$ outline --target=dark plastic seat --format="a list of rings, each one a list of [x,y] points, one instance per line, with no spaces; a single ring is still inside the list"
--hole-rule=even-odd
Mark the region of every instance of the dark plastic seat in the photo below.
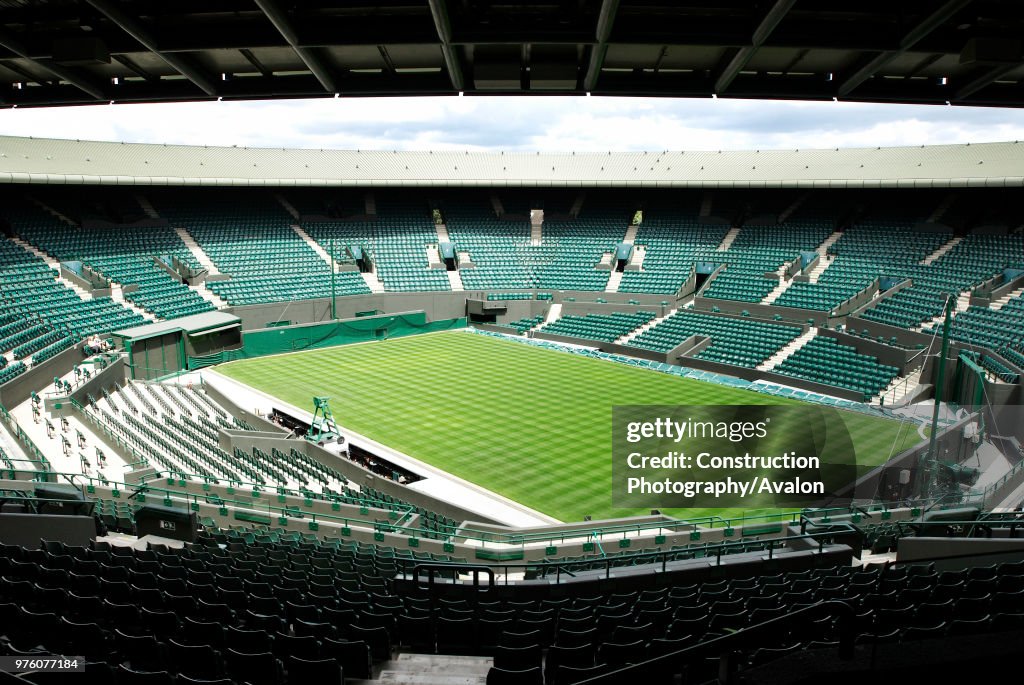
[[[554,682],[556,670],[562,666],[570,666],[578,668],[588,668],[595,665],[595,653],[596,649],[594,645],[583,645],[575,647],[565,647],[553,646],[549,648],[545,665],[545,682]]]
[[[533,645],[524,647],[497,647],[493,656],[493,665],[497,668],[510,671],[539,668],[542,662],[542,651],[540,645]]]
[[[434,620],[428,616],[410,616],[406,614],[400,614],[397,619],[398,643],[402,646],[410,648],[414,651],[420,652],[433,653],[435,648]]]
[[[223,654],[227,674],[232,679],[239,682],[245,682],[251,685],[278,685],[282,678],[282,669],[279,661],[269,652],[261,652],[247,653],[229,647]]]
[[[288,685],[308,685],[312,683],[319,685],[343,685],[343,669],[334,658],[314,659],[308,659],[292,656],[285,661]]]
[[[479,652],[479,642],[476,630],[476,620],[469,618],[454,619],[441,616],[436,620],[437,642],[438,653],[445,654],[461,654],[472,655]]]
[[[321,653],[323,657],[335,659],[341,666],[345,678],[362,679],[370,679],[372,672],[372,664],[370,648],[364,641],[339,641],[328,638],[321,642]]]
[[[644,640],[638,639],[630,643],[604,642],[598,650],[598,661],[614,667],[618,667],[634,663],[640,663],[646,659],[646,644]]]
[[[228,648],[232,648],[239,652],[250,653],[257,653],[270,652],[272,648],[272,641],[270,635],[264,631],[260,630],[251,630],[241,629],[234,626],[229,626],[225,632],[225,644]]]
[[[543,673],[540,667],[536,667],[525,669],[505,669],[494,666],[488,672],[486,680],[486,685],[543,685],[544,682]]]
[[[161,671],[166,670],[167,666],[161,646],[153,635],[148,634],[142,635],[129,634],[118,628],[114,630],[114,647],[117,653],[118,663],[124,663],[134,670],[141,671]]]
[[[174,685],[174,678],[166,671],[149,672],[147,671],[138,671],[127,667],[122,664],[117,668],[117,681],[118,685]]]
[[[288,657],[297,657],[308,660],[317,660],[320,656],[320,646],[318,640],[312,636],[295,636],[278,633],[273,636],[273,653],[283,661]]]
[[[556,685],[573,685],[590,679],[603,674],[610,670],[610,666],[606,664],[599,664],[591,666],[574,666],[562,664],[556,668],[554,680],[548,681]]]
[[[173,664],[180,677],[184,675],[197,679],[208,679],[213,680],[223,677],[224,669],[222,660],[218,652],[208,645],[184,645],[172,639],[166,643],[168,663]]]

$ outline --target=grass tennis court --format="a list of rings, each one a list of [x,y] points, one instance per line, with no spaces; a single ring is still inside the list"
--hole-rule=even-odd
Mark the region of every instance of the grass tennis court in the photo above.
[[[216,367],[219,372],[300,408],[312,409],[312,396],[329,396],[338,423],[395,449],[563,521],[577,521],[589,513],[594,519],[644,514],[649,511],[614,508],[611,502],[611,408],[622,404],[782,404],[792,402],[780,398],[480,335],[449,332],[233,362]],[[853,436],[858,455],[872,455],[874,465],[888,459],[899,436],[897,452],[918,442],[918,435],[896,422],[852,413]],[[705,516],[722,510],[690,509],[666,512],[682,517]]]

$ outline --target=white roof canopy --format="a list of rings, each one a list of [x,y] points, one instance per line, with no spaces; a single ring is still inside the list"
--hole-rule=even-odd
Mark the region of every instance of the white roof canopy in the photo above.
[[[364,186],[621,187],[676,188],[699,187],[750,188],[1004,187],[1024,185],[1024,142],[881,148],[734,151],[692,151],[571,153],[333,150],[165,145],[9,137],[0,137],[0,183],[227,186]]]

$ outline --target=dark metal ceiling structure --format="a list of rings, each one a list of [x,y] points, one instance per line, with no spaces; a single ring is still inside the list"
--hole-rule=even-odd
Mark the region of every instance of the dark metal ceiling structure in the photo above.
[[[829,100],[1024,107],[1024,0],[1009,0],[382,0],[378,2],[299,0],[0,0],[0,108],[98,103],[407,95],[546,94]]]

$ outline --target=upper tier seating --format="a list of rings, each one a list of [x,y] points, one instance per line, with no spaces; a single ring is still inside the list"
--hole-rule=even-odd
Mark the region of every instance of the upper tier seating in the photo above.
[[[961,292],[977,285],[1008,267],[1024,267],[1024,235],[989,235],[972,233],[929,266],[911,265],[897,273],[913,281],[913,287],[899,292],[863,313],[863,318],[899,327],[913,327],[941,314],[947,296],[957,297]]]
[[[326,297],[330,295],[332,279],[329,266],[290,226],[295,222],[270,194],[251,194],[241,197],[233,193],[222,198],[206,194],[185,195],[154,199],[161,212],[173,225],[185,227],[220,271],[231,276],[231,280],[208,282],[209,289],[232,305],[241,305]],[[340,295],[369,293],[369,289],[358,273],[342,272],[335,275],[335,292]]]
[[[970,344],[987,347],[998,352],[1014,363],[1024,366],[1024,355],[1020,351],[1024,343],[1024,294],[1008,301],[1000,310],[994,310],[987,307],[972,306],[954,317],[950,334],[952,338]],[[941,324],[925,331],[931,333],[941,332]]]
[[[689,276],[696,255],[711,252],[721,243],[730,228],[725,224],[701,224],[696,215],[675,211],[652,210],[645,213],[643,221],[638,228],[634,244],[645,246],[646,252],[641,271],[624,271],[619,292],[654,293],[675,293]]]
[[[145,318],[107,297],[84,300],[59,280],[57,272],[47,266],[44,261],[5,238],[0,244],[0,354],[17,349],[16,356],[25,358],[33,354],[44,353],[35,360],[42,361],[77,341],[94,334],[104,333],[144,323]],[[3,369],[4,382],[25,369],[25,364],[19,363]],[[57,348],[47,349],[55,344]]]
[[[336,259],[347,259],[346,247],[358,247],[367,252],[373,260],[377,275],[387,291],[450,291],[450,283],[444,270],[428,268],[427,245],[437,245],[438,238],[434,223],[427,210],[395,201],[383,199],[378,202],[376,219],[369,221],[308,222],[303,225],[309,235],[329,252],[333,240]],[[359,274],[347,274],[360,279]]]
[[[39,211],[32,220],[32,211],[26,211],[22,216],[12,221],[23,239],[60,261],[80,261],[96,270],[110,281],[135,288],[124,292],[125,299],[162,318],[168,319],[195,314],[214,309],[213,305],[156,264],[153,259],[169,260],[174,257],[196,269],[201,267],[172,228],[159,226],[136,229],[119,226],[105,228],[75,229]]]
[[[468,289],[536,287],[537,281],[533,274],[532,256],[535,250],[530,245],[530,223],[528,218],[507,220],[497,218],[490,206],[472,206],[466,203],[446,203],[444,210],[444,216],[449,237],[459,252],[468,252],[475,267],[459,271],[464,285]]]
[[[728,264],[726,270],[717,277],[703,293],[704,297],[754,302],[761,302],[778,284],[777,280],[764,278],[764,273],[775,272],[784,264],[799,259],[801,251],[813,251],[833,232],[829,219],[807,220],[793,221],[782,224],[744,226],[726,251],[703,251],[694,256],[696,260]]]

